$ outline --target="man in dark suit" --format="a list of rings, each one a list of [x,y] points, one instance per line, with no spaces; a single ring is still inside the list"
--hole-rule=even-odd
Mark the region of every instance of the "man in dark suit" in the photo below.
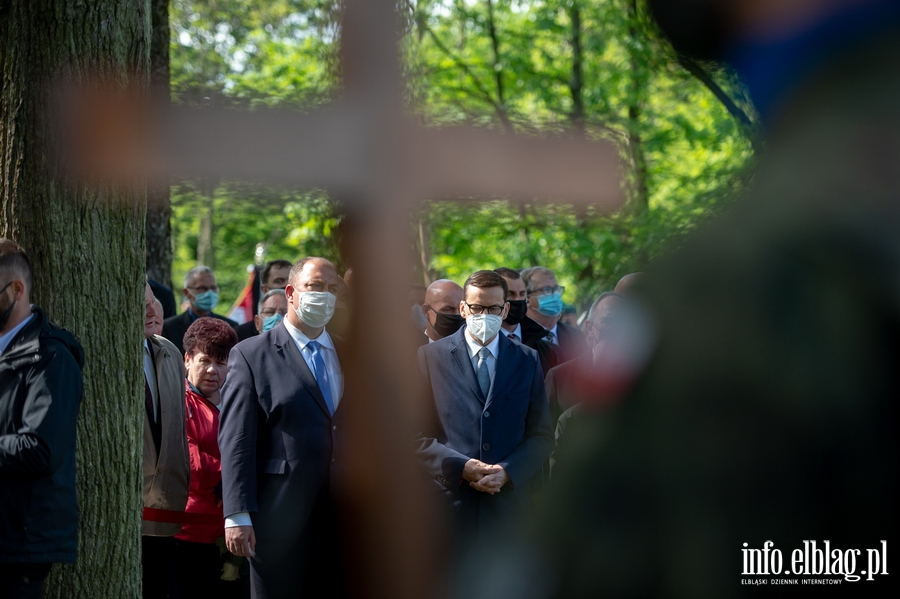
[[[521,276],[526,286],[527,298],[527,317],[522,323],[523,342],[530,347],[536,339],[543,339],[557,348],[557,362],[551,365],[554,366],[574,358],[587,349],[583,334],[576,328],[559,321],[563,308],[562,295],[565,287],[560,286],[553,271],[543,266],[535,266],[521,271]]]
[[[183,353],[183,338],[186,331],[194,321],[201,317],[210,317],[222,319],[233,327],[238,326],[236,322],[222,315],[217,314],[212,311],[218,302],[218,287],[214,273],[209,267],[200,265],[190,269],[184,278],[184,287],[181,291],[191,304],[184,313],[165,319],[162,336],[172,342],[181,353]]]
[[[259,302],[262,303],[262,297],[266,295],[269,291],[276,289],[284,289],[288,282],[289,273],[292,265],[289,261],[281,259],[276,259],[266,263],[260,275],[260,297]],[[259,328],[254,318],[246,322],[235,327],[240,342],[246,339],[257,335]]]
[[[508,313],[507,286],[503,277],[492,271],[477,271],[466,280],[460,311],[467,325],[452,335],[421,347],[418,354],[421,371],[427,379],[429,419],[417,442],[417,454],[420,462],[447,500],[453,504],[463,530],[482,536],[499,523],[526,512],[531,502],[530,491],[553,447],[553,438],[540,364],[534,351],[499,334],[501,321]]]
[[[240,343],[230,352],[228,377],[222,389],[222,408],[219,433],[227,548],[234,554],[251,557],[251,582],[254,599],[320,595],[322,588],[314,588],[321,572],[338,573],[342,562],[339,525],[331,495],[334,471],[346,410],[341,399],[344,383],[336,342],[324,328],[334,311],[339,280],[333,264],[323,258],[306,258],[293,265],[286,291],[289,308],[284,320],[272,329]],[[342,577],[337,575],[328,582],[329,596],[342,597]]]
[[[519,272],[506,267],[501,267],[494,270],[505,279],[508,287],[507,301],[510,307],[508,313],[501,326],[501,332],[511,340],[523,343],[537,352],[540,360],[543,374],[546,376],[549,370],[560,363],[559,355],[560,351],[559,346],[550,343],[542,337],[547,331],[526,317],[528,305],[527,294],[525,284]],[[523,331],[523,322],[526,329],[530,324],[532,332],[537,330],[537,335],[533,333],[525,337]]]

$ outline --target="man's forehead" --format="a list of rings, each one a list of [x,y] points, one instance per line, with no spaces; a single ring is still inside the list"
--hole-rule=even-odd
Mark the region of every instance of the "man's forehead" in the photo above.
[[[521,278],[515,279],[504,277],[507,283],[507,285],[510,291],[517,291],[524,290],[525,286],[524,282]]]
[[[558,282],[555,274],[546,272],[539,272],[532,275],[531,280],[531,284],[532,288],[537,287],[549,285],[554,285]]]
[[[268,282],[274,281],[278,279],[285,279],[288,277],[290,269],[289,267],[274,267],[269,271]]]
[[[300,279],[305,282],[312,281],[322,281],[336,284],[337,280],[337,274],[335,269],[328,265],[316,262],[307,262],[303,267],[298,275]]]
[[[469,286],[465,293],[465,300],[471,303],[474,303],[474,298],[496,298],[497,303],[503,303],[505,300],[504,292],[502,287],[498,286],[483,288],[473,286]]]
[[[201,272],[199,273],[195,273],[191,276],[189,280],[193,283],[202,283],[206,284],[215,283],[216,279],[214,274],[209,272]]]

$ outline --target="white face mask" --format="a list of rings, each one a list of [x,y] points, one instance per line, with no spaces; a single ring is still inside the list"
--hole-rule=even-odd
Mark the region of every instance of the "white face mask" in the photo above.
[[[309,291],[299,294],[299,306],[295,311],[300,320],[307,325],[313,328],[320,328],[325,326],[329,322],[333,315],[336,302],[336,296],[329,292],[322,292]]]
[[[466,319],[468,332],[483,344],[485,344],[496,336],[502,324],[502,319],[500,315],[482,314],[470,314]]]

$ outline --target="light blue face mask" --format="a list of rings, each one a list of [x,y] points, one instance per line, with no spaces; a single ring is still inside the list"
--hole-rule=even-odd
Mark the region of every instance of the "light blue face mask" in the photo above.
[[[264,318],[262,332],[265,332],[271,330],[281,322],[283,318],[283,316],[279,314],[275,314]]]
[[[205,311],[211,311],[217,305],[218,299],[218,293],[212,290],[208,290],[208,291],[195,295],[194,301],[194,305],[198,310]]]
[[[538,297],[538,306],[537,311],[543,315],[553,317],[557,316],[562,312],[563,304],[560,293],[557,292],[552,294],[544,295]]]

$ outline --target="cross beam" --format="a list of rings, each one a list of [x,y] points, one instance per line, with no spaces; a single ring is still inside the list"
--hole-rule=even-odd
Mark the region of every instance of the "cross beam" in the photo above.
[[[418,403],[422,396],[406,302],[409,279],[409,214],[421,200],[440,198],[539,197],[612,209],[621,203],[618,152],[612,144],[560,138],[539,139],[464,128],[436,129],[419,126],[403,110],[398,47],[398,16],[394,0],[344,0],[341,46],[343,89],[340,101],[314,113],[217,111],[177,108],[162,119],[150,120],[118,105],[95,103],[85,108],[87,117],[76,121],[76,164],[92,173],[121,178],[157,174],[256,180],[296,187],[324,187],[347,209],[343,253],[354,269],[353,316],[349,363],[345,364],[346,398],[360,408],[350,426],[356,449],[350,487],[344,490],[360,537],[356,553],[364,557],[359,567],[366,577],[360,595],[412,599],[436,595],[440,541],[433,508],[414,483],[420,478],[411,455]]]

